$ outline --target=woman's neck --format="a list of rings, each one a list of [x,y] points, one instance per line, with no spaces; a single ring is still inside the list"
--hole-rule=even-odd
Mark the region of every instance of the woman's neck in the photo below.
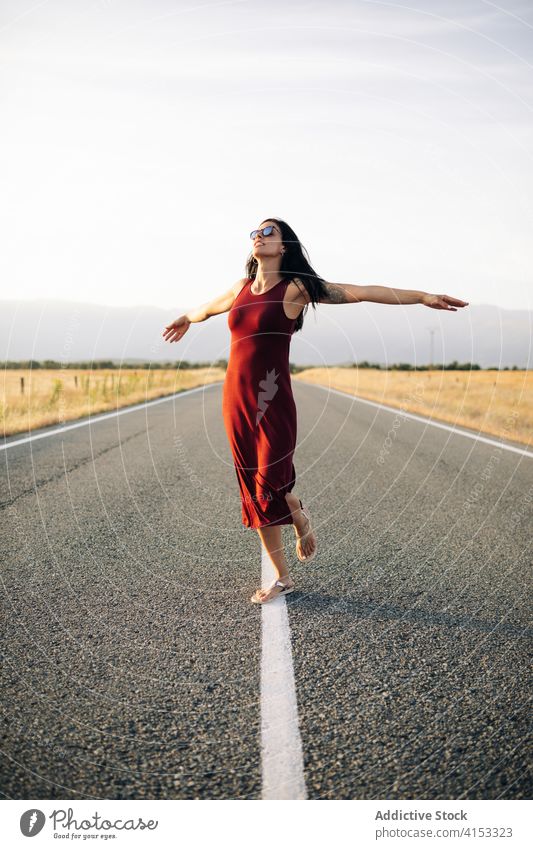
[[[276,260],[273,264],[269,264],[268,261],[259,263],[258,266],[255,278],[255,288],[260,290],[269,288],[277,283],[283,278],[279,268],[279,261]]]

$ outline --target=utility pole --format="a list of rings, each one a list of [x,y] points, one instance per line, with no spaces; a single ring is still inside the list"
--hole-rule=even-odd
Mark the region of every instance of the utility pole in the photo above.
[[[430,334],[430,356],[429,367],[432,368],[434,363],[434,336],[435,330],[439,329],[437,325],[432,327],[427,327]]]

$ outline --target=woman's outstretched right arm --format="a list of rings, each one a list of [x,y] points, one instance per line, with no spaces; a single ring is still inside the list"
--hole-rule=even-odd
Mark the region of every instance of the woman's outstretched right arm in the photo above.
[[[163,333],[165,340],[171,342],[179,341],[188,329],[191,323],[201,322],[215,315],[230,311],[236,296],[237,296],[241,290],[246,278],[243,278],[238,281],[228,290],[219,296],[197,308],[192,309],[178,318],[166,327]]]

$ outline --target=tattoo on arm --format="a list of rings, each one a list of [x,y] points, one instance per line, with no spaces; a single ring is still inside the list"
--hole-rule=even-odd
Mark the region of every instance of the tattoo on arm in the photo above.
[[[327,292],[327,298],[326,303],[337,304],[350,303],[348,296],[342,286],[332,283],[325,283],[324,285]]]

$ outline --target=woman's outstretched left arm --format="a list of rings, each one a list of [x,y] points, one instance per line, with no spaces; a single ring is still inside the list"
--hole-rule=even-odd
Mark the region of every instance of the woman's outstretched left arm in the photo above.
[[[366,286],[350,284],[340,284],[325,282],[325,287],[327,291],[327,295],[320,298],[321,303],[335,304],[356,303],[363,301],[367,301],[386,304],[422,304],[429,307],[453,311],[468,305],[469,303],[448,295],[437,295],[415,290],[400,289],[377,285],[370,285]]]

